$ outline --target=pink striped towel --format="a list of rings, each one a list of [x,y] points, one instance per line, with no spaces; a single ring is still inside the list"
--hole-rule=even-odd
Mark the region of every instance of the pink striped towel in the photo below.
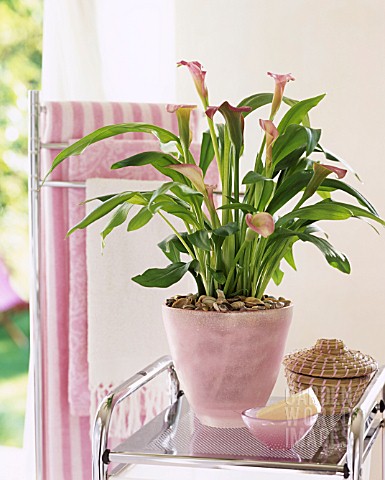
[[[42,287],[43,370],[43,405],[44,479],[71,480],[81,478],[90,478],[90,431],[87,351],[87,314],[86,295],[78,295],[86,290],[85,257],[84,238],[79,235],[65,241],[66,230],[84,213],[78,203],[85,198],[82,189],[47,189],[42,190],[42,206],[43,212],[42,225],[43,259],[41,283]],[[108,124],[135,121],[142,121],[156,124],[176,132],[178,126],[174,115],[166,113],[165,106],[115,103],[67,102],[49,102],[43,108],[42,122],[43,134],[41,139],[43,143],[55,143],[68,142],[74,138],[79,138],[99,127]],[[111,176],[102,157],[96,163],[90,162],[87,152],[84,157],[77,157],[70,162],[66,162],[54,172],[52,179],[83,181],[90,177],[90,164],[94,176]],[[126,134],[125,141],[110,139],[102,148],[130,154],[156,147],[146,134]],[[60,150],[44,150],[43,175]],[[126,178],[140,174],[139,178],[147,178],[151,171],[147,169],[140,173],[132,171]],[[198,115],[193,115],[193,125],[198,125]],[[216,183],[217,178],[214,174],[209,183]],[[121,159],[115,156],[114,161]]]

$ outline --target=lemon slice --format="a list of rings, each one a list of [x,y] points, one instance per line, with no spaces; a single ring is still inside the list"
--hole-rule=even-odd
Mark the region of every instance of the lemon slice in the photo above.
[[[269,420],[294,420],[311,416],[321,412],[321,405],[313,389],[311,387],[276,403],[265,407],[261,409],[256,413],[256,417],[259,418]]]

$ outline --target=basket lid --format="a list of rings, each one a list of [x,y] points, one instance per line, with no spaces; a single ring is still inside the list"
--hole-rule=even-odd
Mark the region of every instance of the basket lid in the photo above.
[[[334,339],[319,339],[313,347],[307,349],[303,349],[285,356],[283,363],[287,369],[293,372],[315,377],[330,378],[350,378],[359,377],[371,374],[378,369],[378,364],[373,358],[358,351],[348,349],[342,340]]]

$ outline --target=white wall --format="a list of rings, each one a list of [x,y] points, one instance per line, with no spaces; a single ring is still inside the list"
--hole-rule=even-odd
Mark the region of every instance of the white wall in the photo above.
[[[384,188],[385,168],[384,150],[385,70],[385,3],[381,0],[289,0],[177,0],[176,5],[176,51],[178,59],[200,60],[208,71],[207,78],[212,105],[227,99],[234,103],[252,93],[272,90],[272,80],[266,76],[266,72],[293,73],[297,80],[287,86],[287,95],[296,98],[304,98],[327,92],[327,97],[311,115],[313,126],[323,128],[323,144],[349,161],[360,174],[365,183],[361,185],[350,175],[348,180],[370,198],[381,214],[385,217],[385,195]],[[335,337],[344,339],[348,346],[372,354],[381,364],[385,362],[385,230],[379,236],[366,224],[358,220],[324,225],[330,233],[332,243],[349,256],[353,271],[349,277],[331,268],[313,245],[297,244],[295,254],[299,268],[298,272],[288,271],[283,283],[279,288],[271,287],[270,292],[279,292],[295,301],[295,316],[288,342],[288,351],[312,345],[318,337]],[[197,100],[187,72],[179,72],[177,78],[177,100],[186,103]],[[245,139],[255,147],[260,132],[254,119]],[[252,166],[252,156],[248,148],[245,171]],[[276,388],[281,394],[285,384],[282,378]]]
[[[101,53],[103,84],[106,99],[114,101],[155,102],[174,102],[175,89],[174,52],[174,0],[95,0],[97,7],[98,30]]]

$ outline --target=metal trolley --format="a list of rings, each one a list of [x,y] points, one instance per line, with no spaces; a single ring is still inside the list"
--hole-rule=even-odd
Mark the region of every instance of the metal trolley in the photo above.
[[[194,415],[181,389],[171,357],[165,356],[143,369],[110,393],[100,405],[95,419],[93,435],[93,480],[103,480],[120,477],[124,471],[136,464],[214,469],[235,470],[246,473],[252,467],[275,472],[282,479],[284,472],[295,471],[307,475],[319,474],[359,480],[363,478],[363,468],[377,438],[382,437],[382,479],[385,480],[384,462],[385,458],[385,366],[379,369],[360,400],[350,415],[328,416],[320,415],[311,432],[295,446],[295,451],[289,455],[270,451],[251,436],[246,428],[236,429],[219,429],[202,426]],[[171,405],[122,443],[111,449],[107,448],[109,440],[109,427],[116,406],[164,372],[168,373]],[[254,468],[253,475],[256,479],[262,471]],[[117,464],[114,469],[109,469],[109,464]]]

